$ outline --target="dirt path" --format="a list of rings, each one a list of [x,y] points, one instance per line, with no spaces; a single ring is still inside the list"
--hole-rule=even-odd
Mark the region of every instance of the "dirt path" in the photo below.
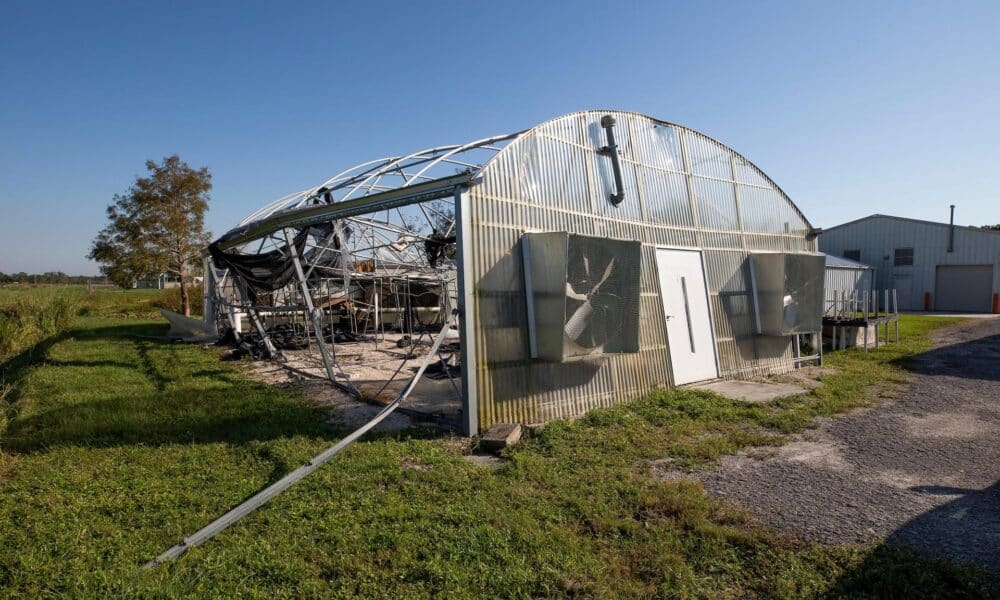
[[[911,368],[912,382],[900,397],[873,408],[829,420],[763,460],[744,455],[726,458],[720,469],[698,475],[709,492],[743,504],[767,524],[817,540],[832,543],[864,542],[883,538],[892,543],[903,543],[924,552],[976,563],[1000,573],[1000,335],[1000,320],[991,319],[944,330],[935,335],[936,348],[915,358]]]

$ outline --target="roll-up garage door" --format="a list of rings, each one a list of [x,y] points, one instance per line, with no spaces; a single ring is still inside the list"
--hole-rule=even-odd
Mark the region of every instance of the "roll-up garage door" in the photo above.
[[[993,265],[938,265],[936,275],[936,294],[935,309],[939,311],[974,312],[991,312],[993,269]]]

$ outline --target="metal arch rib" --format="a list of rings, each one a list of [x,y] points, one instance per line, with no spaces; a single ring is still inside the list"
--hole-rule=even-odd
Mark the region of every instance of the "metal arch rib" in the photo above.
[[[514,139],[525,132],[520,132],[493,136],[463,144],[446,145],[427,148],[401,156],[390,156],[357,164],[338,173],[318,186],[285,196],[262,207],[240,221],[238,226],[247,226],[267,218],[282,210],[298,208],[325,188],[332,191],[347,190],[335,203],[356,198],[359,192],[364,196],[404,187],[408,187],[436,179],[428,175],[428,171],[443,163],[454,164],[478,172],[487,161],[479,162],[456,160],[462,153],[475,150],[485,150],[495,154],[504,148],[496,143]],[[403,179],[402,183],[383,190],[376,189],[381,179],[388,176],[397,176]],[[418,172],[412,170],[420,166]]]
[[[268,204],[252,213],[239,222],[238,225],[242,226],[264,217],[286,206],[294,199],[298,197],[303,197],[311,191],[309,190],[303,190],[298,192],[286,195]]]
[[[229,231],[217,240],[220,250],[229,250],[249,242],[269,235],[286,227],[299,228],[326,222],[337,219],[356,216],[452,196],[456,187],[471,184],[474,180],[475,173],[468,172],[403,187],[396,188],[332,204],[306,206],[274,214]]]
[[[519,133],[509,134],[501,136],[494,136],[478,140],[459,146],[453,148],[432,161],[414,175],[414,178],[419,178],[427,171],[443,161],[450,162],[450,157],[469,150],[483,148],[489,148],[491,144],[504,140],[513,138]],[[409,186],[409,182],[406,182],[403,187]]]

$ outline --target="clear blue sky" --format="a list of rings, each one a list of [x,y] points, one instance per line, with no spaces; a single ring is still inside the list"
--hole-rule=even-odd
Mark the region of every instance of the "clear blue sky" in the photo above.
[[[208,225],[218,235],[265,201],[321,182],[339,168],[383,155],[525,128],[559,114],[587,108],[618,108],[637,111],[692,127],[733,146],[770,175],[794,199],[815,226],[826,227],[875,212],[945,221],[948,203],[956,203],[959,224],[1000,223],[1000,2],[652,2],[619,8],[617,2],[369,2],[365,3],[195,2],[44,2],[5,0],[0,13],[0,272],[60,270],[75,274],[96,273],[97,267],[84,258],[93,235],[103,226],[105,206],[143,170],[143,161],[177,153],[194,166],[209,166],[215,185]]]

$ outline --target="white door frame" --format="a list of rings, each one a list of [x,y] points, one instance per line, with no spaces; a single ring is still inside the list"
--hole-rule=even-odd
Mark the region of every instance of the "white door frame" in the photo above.
[[[721,378],[721,368],[719,360],[719,349],[715,327],[714,312],[711,301],[710,287],[707,280],[707,269],[705,265],[704,249],[697,247],[653,244],[654,254],[654,263],[656,267],[656,279],[659,292],[659,304],[661,312],[663,312],[663,292],[660,288],[659,266],[656,260],[656,250],[673,250],[697,252],[700,260],[705,293],[705,298],[709,315],[710,333],[714,347],[715,377],[699,381],[708,381]],[[667,342],[668,357],[670,354],[670,343],[666,319],[664,314],[664,337]],[[673,361],[671,357],[670,368],[670,382],[673,387],[678,387],[675,382]],[[690,382],[682,385],[685,385],[698,382]]]

